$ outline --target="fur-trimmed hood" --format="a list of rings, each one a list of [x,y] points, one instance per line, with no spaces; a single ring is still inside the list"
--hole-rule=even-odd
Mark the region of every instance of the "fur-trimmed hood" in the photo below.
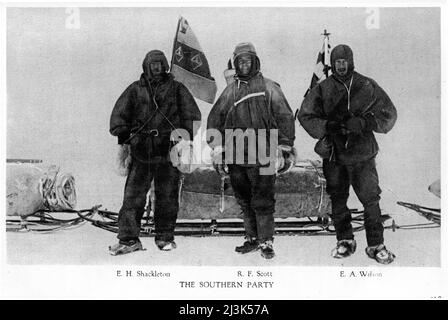
[[[150,66],[149,66],[151,62],[161,62],[164,72],[168,73],[169,69],[169,65],[167,59],[165,55],[162,51],[158,50],[153,50],[149,52],[148,52],[143,61],[142,66],[144,73],[150,80],[152,77],[150,70]]]

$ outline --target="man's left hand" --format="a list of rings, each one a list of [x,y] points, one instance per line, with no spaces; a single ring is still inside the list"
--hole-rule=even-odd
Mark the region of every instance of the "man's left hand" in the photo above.
[[[294,168],[297,158],[297,150],[293,147],[285,145],[279,145],[278,148],[278,154],[276,166],[276,170],[277,174],[282,174],[288,172],[293,166]]]
[[[362,117],[352,117],[345,122],[345,127],[348,131],[359,134],[365,129],[366,125],[366,120]]]

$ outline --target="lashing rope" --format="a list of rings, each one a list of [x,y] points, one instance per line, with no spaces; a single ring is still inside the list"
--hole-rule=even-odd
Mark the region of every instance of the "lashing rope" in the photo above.
[[[75,218],[61,219],[53,216],[51,211],[43,209],[38,211],[33,214],[26,217],[26,220],[8,219],[6,221],[6,230],[8,231],[25,232],[50,233],[61,230],[73,229],[81,226],[96,213],[95,207],[91,209],[76,211],[78,210],[66,210],[61,213],[75,213],[79,214]],[[87,214],[80,216],[83,212]]]
[[[44,200],[44,204],[45,208],[51,211],[58,211],[71,210],[75,208],[77,200],[75,186],[75,181],[74,177],[70,174],[66,174],[60,173],[59,168],[58,168],[55,175],[46,177],[42,182],[40,187],[40,191]]]
[[[424,207],[419,205],[405,202],[398,201],[397,204],[404,207],[415,211],[430,221],[435,223],[439,225],[440,227],[441,221],[441,209]]]

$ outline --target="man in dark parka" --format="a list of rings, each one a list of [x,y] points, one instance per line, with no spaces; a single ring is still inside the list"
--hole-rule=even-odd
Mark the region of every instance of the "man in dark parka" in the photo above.
[[[305,98],[301,106],[298,117],[300,122],[306,131],[315,139],[326,139],[328,148],[326,154],[320,154],[323,158],[323,169],[327,184],[326,190],[330,196],[332,204],[332,218],[334,223],[338,242],[336,247],[332,252],[333,257],[338,258],[347,257],[356,251],[356,245],[351,224],[351,215],[347,206],[350,184],[364,207],[364,222],[368,246],[366,250],[367,255],[380,263],[387,264],[394,260],[395,255],[384,247],[383,228],[379,204],[381,192],[376,168],[375,159],[379,149],[373,132],[386,134],[391,130],[397,120],[397,112],[391,100],[382,88],[373,80],[354,71],[353,52],[347,45],[338,45],[331,52],[331,63],[332,75],[314,87]]]
[[[110,133],[118,138],[118,144],[129,144],[132,158],[125,187],[123,203],[119,213],[118,223],[119,229],[118,237],[119,243],[110,248],[110,253],[114,255],[127,253],[142,249],[139,237],[140,227],[148,192],[153,179],[155,188],[155,208],[154,212],[155,234],[155,242],[159,249],[167,251],[176,247],[174,240],[174,230],[178,212],[179,170],[171,164],[169,153],[171,148],[176,142],[170,138],[172,132],[182,128],[188,132],[190,141],[194,138],[193,121],[200,121],[201,115],[196,102],[186,87],[175,79],[169,72],[169,66],[163,51],[153,50],[148,53],[143,62],[143,72],[139,80],[132,83],[120,96],[113,109],[110,120]]]
[[[235,47],[233,58],[236,72],[235,80],[226,87],[214,105],[208,117],[207,128],[209,133],[211,129],[217,130],[224,137],[226,132],[247,132],[252,130],[257,132],[258,142],[266,142],[267,147],[270,142],[266,135],[267,143],[259,134],[260,130],[267,130],[268,136],[272,129],[278,130],[278,139],[274,142],[286,157],[293,153],[293,147],[295,136],[294,117],[290,107],[279,85],[273,81],[264,77],[260,71],[260,62],[254,47],[251,43],[241,43]],[[231,184],[238,202],[242,210],[247,241],[235,248],[236,252],[245,254],[260,249],[263,257],[267,259],[273,258],[275,254],[273,247],[275,200],[275,170],[268,172],[255,150],[250,151],[249,143],[244,144],[244,161],[238,161],[237,157],[229,157],[230,149],[234,149],[239,147],[227,138],[220,141],[208,138],[208,142],[213,150],[215,164],[218,172],[222,172],[223,163],[219,164],[219,153],[223,154],[228,166]]]

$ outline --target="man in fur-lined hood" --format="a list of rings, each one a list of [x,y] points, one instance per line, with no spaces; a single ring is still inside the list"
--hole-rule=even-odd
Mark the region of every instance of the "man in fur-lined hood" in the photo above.
[[[197,132],[193,132],[193,121],[201,121],[201,114],[194,99],[186,87],[175,79],[169,72],[168,62],[163,52],[159,50],[152,50],[146,56],[142,64],[143,72],[139,80],[132,83],[121,95],[113,108],[110,120],[110,133],[118,138],[118,144],[130,147],[131,160],[124,193],[123,205],[120,210],[118,219],[119,231],[118,235],[119,243],[109,248],[112,255],[128,253],[142,249],[139,237],[142,215],[143,217],[148,191],[152,181],[154,181],[156,200],[154,213],[155,233],[155,241],[158,248],[167,251],[175,248],[174,235],[174,230],[178,212],[178,183],[180,174],[178,168],[173,166],[170,157],[170,150],[176,142],[171,140],[171,133],[179,129],[185,129],[191,141]]]
[[[353,53],[350,47],[346,45],[338,45],[331,52],[331,61],[332,75],[311,89],[302,104],[299,113],[299,120],[305,130],[315,139],[327,139],[329,148],[318,149],[317,144],[315,149],[323,159],[323,168],[327,185],[326,189],[331,198],[332,206],[332,219],[336,229],[337,241],[336,248],[331,252],[334,258],[344,258],[355,252],[356,246],[351,224],[351,215],[347,206],[350,184],[364,207],[364,221],[368,246],[366,250],[368,256],[383,264],[391,263],[396,256],[384,247],[383,228],[379,204],[381,191],[379,184],[375,161],[379,148],[373,132],[386,134],[390,131],[396,122],[397,114],[395,107],[387,94],[375,81],[356,72],[354,66]]]
[[[214,105],[208,117],[207,129],[214,129],[219,131],[222,137],[226,136],[226,132],[256,132],[257,138],[262,139],[259,134],[260,130],[265,130],[269,133],[273,129],[278,129],[278,140],[274,141],[290,166],[295,136],[294,117],[290,107],[279,85],[273,81],[264,77],[260,71],[260,61],[254,47],[251,43],[240,43],[235,47],[233,59],[236,71],[235,80],[226,87]],[[263,174],[266,165],[254,149],[250,149],[249,142],[239,143],[231,139],[223,139],[219,141],[208,137],[207,141],[213,150],[213,159],[215,167],[220,174],[224,174],[223,167],[227,165],[233,190],[243,212],[244,224],[247,241],[234,249],[239,253],[246,253],[261,249],[261,255],[265,258],[269,259],[274,257],[273,243],[275,202],[274,193],[274,187],[276,176],[275,171]],[[239,160],[236,150],[242,146],[244,154]],[[266,148],[272,150],[269,139],[265,137]],[[225,158],[225,164],[221,161]]]

